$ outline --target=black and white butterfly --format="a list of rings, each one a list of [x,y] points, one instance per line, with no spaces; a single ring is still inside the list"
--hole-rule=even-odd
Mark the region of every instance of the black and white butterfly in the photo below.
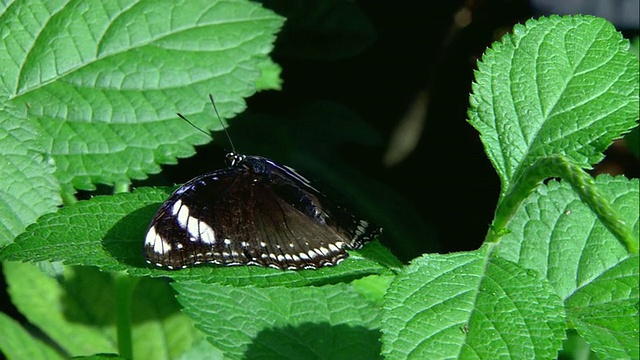
[[[315,269],[336,264],[348,256],[347,249],[357,249],[379,233],[381,229],[353,215],[314,188],[308,180],[290,168],[263,157],[242,155],[232,152],[226,155],[229,167],[201,175],[180,186],[162,205],[151,222],[147,231],[144,246],[144,256],[148,263],[171,269],[178,269],[202,263],[210,263],[228,266],[235,265],[255,265],[280,269]]]

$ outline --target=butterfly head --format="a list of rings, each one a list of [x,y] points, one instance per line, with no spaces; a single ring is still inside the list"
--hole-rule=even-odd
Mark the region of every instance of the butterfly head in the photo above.
[[[246,156],[232,151],[226,154],[226,160],[229,165],[229,166],[234,167],[241,163],[241,162],[245,160]]]

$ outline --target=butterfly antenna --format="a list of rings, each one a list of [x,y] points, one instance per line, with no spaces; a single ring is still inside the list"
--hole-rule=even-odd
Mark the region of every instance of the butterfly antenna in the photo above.
[[[217,109],[213,96],[213,95],[209,94],[209,97],[212,105],[220,123],[228,139],[231,146],[233,152],[235,153],[236,151],[234,145],[228,132]],[[197,126],[180,113],[176,114],[183,120],[199,131],[210,137],[211,137],[211,133],[204,130]]]
[[[194,124],[183,115],[181,113],[177,113],[177,114],[181,119],[185,121],[193,127],[199,131],[210,137],[211,137],[211,134],[208,132],[202,129]]]
[[[222,118],[219,113],[215,103],[214,98],[212,94],[209,94],[209,98],[214,110],[227,137],[231,146],[233,153],[236,153],[235,147],[227,130],[227,129],[222,121]]]

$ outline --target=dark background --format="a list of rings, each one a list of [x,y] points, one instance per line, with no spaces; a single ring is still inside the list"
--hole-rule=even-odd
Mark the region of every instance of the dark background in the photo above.
[[[229,131],[238,152],[269,157],[293,167],[323,185],[321,189],[344,200],[364,216],[385,228],[380,241],[405,262],[426,252],[448,252],[477,249],[482,242],[492,219],[499,193],[498,178],[485,154],[477,132],[466,120],[469,94],[477,61],[488,47],[516,24],[541,15],[528,1],[406,1],[394,2],[322,0],[314,1],[265,1],[263,5],[286,17],[286,22],[271,57],[282,67],[283,90],[260,92],[248,99],[248,110],[230,121]],[[214,143],[198,149],[198,155],[166,168],[164,181],[181,183],[202,172],[225,166],[223,155],[230,147],[223,134],[214,134]],[[383,162],[384,154],[395,145],[390,140],[412,106],[424,112],[414,118],[424,128],[408,132],[417,136],[418,142],[405,158],[391,165]],[[619,145],[607,161],[614,163],[613,172],[637,176],[640,165]],[[628,29],[627,35],[637,34],[637,28]]]

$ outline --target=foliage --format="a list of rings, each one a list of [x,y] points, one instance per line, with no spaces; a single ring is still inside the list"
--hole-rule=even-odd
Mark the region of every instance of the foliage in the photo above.
[[[447,254],[426,254],[403,266],[381,244],[373,243],[334,268],[294,272],[252,267],[203,267],[174,271],[148,268],[141,259],[141,240],[149,220],[171,189],[150,188],[74,202],[75,190],[93,190],[98,183],[123,187],[160,170],[159,166],[193,154],[193,147],[208,139],[174,116],[178,110],[203,129],[213,130],[205,94],[214,93],[224,119],[244,110],[244,99],[258,89],[278,89],[278,66],[267,57],[283,18],[251,2],[219,1],[188,2],[177,8],[169,3],[137,2],[92,7],[84,3],[17,2],[2,9],[0,60],[3,69],[0,120],[0,200],[0,256],[12,303],[49,341],[32,336],[22,324],[0,312],[0,349],[9,358],[51,359],[72,356],[92,358],[364,358],[552,358],[557,356],[568,331],[576,331],[600,358],[638,358],[638,285],[639,181],[603,175],[592,179],[585,171],[602,159],[604,149],[634,127],[638,118],[638,60],[628,51],[629,43],[605,20],[587,16],[541,18],[517,27],[487,51],[478,65],[468,120],[478,131],[502,184],[496,215],[482,247],[474,252]]]

